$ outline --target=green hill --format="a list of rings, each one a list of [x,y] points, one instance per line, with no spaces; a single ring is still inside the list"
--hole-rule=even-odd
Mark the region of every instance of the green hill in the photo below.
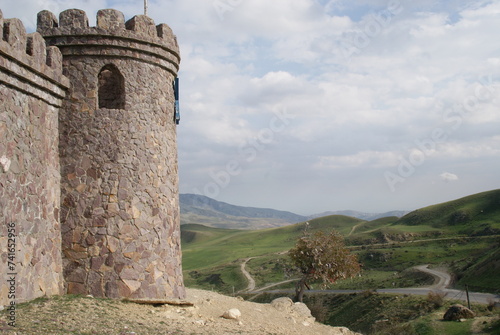
[[[189,270],[215,266],[241,258],[258,256],[286,251],[293,247],[296,241],[306,229],[306,222],[283,227],[258,230],[239,230],[214,228],[193,224],[181,225],[181,236],[183,256],[183,269]],[[329,231],[333,229],[343,232],[350,231],[354,225],[364,221],[351,217],[335,215],[311,220],[307,229],[312,232],[319,230]]]
[[[419,209],[409,213],[394,223],[394,225],[399,225],[414,226],[418,225],[423,226],[429,226],[435,228],[445,229],[450,233],[469,235],[488,235],[500,233],[500,190],[494,190],[469,196],[455,200]]]
[[[500,278],[500,264],[498,260],[500,255],[500,190],[495,190],[416,210],[401,218],[389,217],[368,221],[341,215],[332,215],[282,227],[254,230],[219,229],[196,224],[181,225],[184,276],[188,286],[208,287],[229,293],[233,289],[243,289],[246,284],[239,267],[243,259],[254,257],[246,266],[257,281],[258,287],[270,282],[287,280],[286,269],[287,256],[283,254],[294,246],[297,240],[306,230],[311,233],[318,230],[329,231],[336,230],[344,236],[347,244],[357,253],[365,269],[361,277],[348,283],[338,283],[344,288],[380,288],[398,284],[408,286],[416,285],[416,281],[408,280],[415,276],[404,271],[416,265],[427,264],[448,267],[455,273],[458,287],[469,285],[485,291],[498,291],[500,287],[496,278]]]

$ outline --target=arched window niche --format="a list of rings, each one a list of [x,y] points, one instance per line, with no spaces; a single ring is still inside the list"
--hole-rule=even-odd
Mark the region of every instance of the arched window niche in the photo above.
[[[117,109],[125,109],[125,84],[123,76],[115,65],[111,64],[106,64],[101,70],[98,76],[98,108]]]

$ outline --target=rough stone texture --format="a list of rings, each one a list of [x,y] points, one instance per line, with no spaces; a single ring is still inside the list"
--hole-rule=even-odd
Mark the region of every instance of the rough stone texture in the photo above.
[[[300,323],[305,326],[308,326],[314,323],[315,319],[312,315],[310,309],[304,303],[298,302],[294,303],[290,298],[286,297],[281,297],[273,300],[270,304],[271,306],[287,315],[291,322],[296,323]]]
[[[236,319],[236,320],[240,318],[241,316],[241,312],[236,308],[232,308],[223,313],[222,317],[228,319]]]
[[[287,311],[291,309],[291,308],[294,304],[292,300],[290,298],[286,297],[275,298],[271,303],[271,307],[272,306],[278,310],[283,311]]]
[[[164,24],[156,27],[150,18],[139,15],[124,23],[123,14],[114,10],[102,10],[97,15],[97,27],[88,27],[87,15],[81,10],[68,10],[61,13],[59,23],[49,11],[38,14],[38,30],[50,45],[58,47],[62,51],[64,72],[70,81],[69,93],[59,116],[61,175],[61,225],[64,272],[68,293],[90,294],[100,297],[143,299],[181,298],[185,296],[181,265],[176,132],[172,83],[177,73],[180,59],[175,37]]]
[[[448,321],[458,321],[462,319],[466,319],[473,318],[475,317],[475,313],[471,310],[464,306],[459,304],[455,304],[450,307],[445,313],[443,317],[443,320]]]
[[[65,291],[117,298],[162,299],[185,297],[181,265],[176,134],[172,83],[177,73],[180,60],[177,42],[170,28],[164,24],[155,26],[153,20],[144,16],[137,16],[126,22],[122,13],[110,8],[97,13],[97,27],[90,27],[85,11],[72,9],[62,12],[59,20],[51,12],[43,11],[38,14],[37,33],[27,34],[21,20],[4,18],[0,10],[0,249],[2,274],[6,273],[8,258],[8,224],[14,223],[16,231],[16,303],[45,295],[61,294]],[[0,285],[0,305],[9,304],[8,285]]]
[[[60,203],[60,178],[58,152],[58,111],[66,92],[68,81],[62,74],[61,55],[58,49],[46,48],[45,41],[39,33],[27,34],[23,25],[18,19],[4,19],[0,10],[0,215],[0,249],[2,281],[0,288],[0,305],[9,304],[8,285],[4,285],[8,268],[8,261],[13,261],[16,284],[15,301],[20,302],[29,300],[45,295],[61,294],[63,289],[61,250],[61,238],[59,221]],[[10,259],[7,251],[8,239],[8,226],[11,223],[15,225],[15,248],[14,259]]]

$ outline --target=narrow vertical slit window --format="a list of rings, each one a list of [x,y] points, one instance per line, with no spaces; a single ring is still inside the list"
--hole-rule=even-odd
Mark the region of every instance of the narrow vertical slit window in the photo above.
[[[125,84],[123,76],[115,65],[109,64],[102,68],[98,76],[98,104],[99,108],[116,109],[125,109]]]
[[[180,113],[179,94],[179,77],[175,78],[172,84],[173,84],[174,96],[175,101],[174,104],[174,120],[177,125],[180,123]]]

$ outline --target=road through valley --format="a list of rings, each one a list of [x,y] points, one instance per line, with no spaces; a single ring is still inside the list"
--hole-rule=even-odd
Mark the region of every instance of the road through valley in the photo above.
[[[448,287],[451,283],[451,275],[444,270],[434,269],[430,269],[428,265],[421,265],[414,268],[420,271],[427,273],[434,277],[434,283],[428,287],[406,288],[380,289],[375,290],[376,292],[381,293],[406,294],[419,295],[426,295],[430,292],[440,293],[444,295],[446,299],[467,301],[467,297],[466,292],[454,289],[449,289]],[[270,292],[277,292],[289,293],[291,290],[269,290],[271,287],[280,285],[294,280],[289,280],[277,283],[256,289],[255,285],[255,281],[245,268],[246,264],[251,258],[249,258],[244,260],[241,266],[241,271],[248,280],[249,284],[245,292],[252,293],[261,293],[265,291]],[[500,295],[474,292],[469,292],[469,299],[471,303],[488,304],[492,302],[500,303]],[[321,292],[336,293],[340,294],[345,293],[356,293],[363,292],[363,290],[312,290],[308,292]]]

